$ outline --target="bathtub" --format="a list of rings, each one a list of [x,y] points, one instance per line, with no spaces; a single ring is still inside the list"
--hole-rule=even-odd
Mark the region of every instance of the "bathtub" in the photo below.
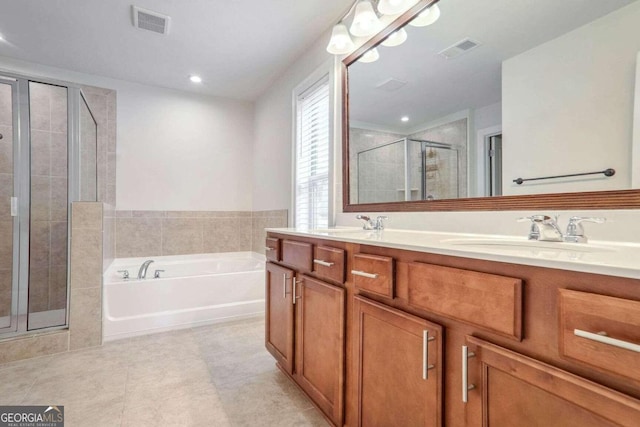
[[[190,255],[115,259],[104,274],[103,340],[109,341],[128,337],[225,321],[240,318],[263,315],[265,305],[264,282],[264,256],[251,252],[238,252],[234,253]],[[146,279],[137,280],[139,266],[147,259],[155,260],[148,268]],[[119,270],[128,270],[131,278],[125,281]],[[155,270],[164,270],[159,278],[154,278]]]

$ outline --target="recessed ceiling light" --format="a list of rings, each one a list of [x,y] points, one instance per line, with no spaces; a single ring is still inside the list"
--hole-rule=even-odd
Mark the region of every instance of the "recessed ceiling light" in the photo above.
[[[202,78],[199,76],[195,75],[191,75],[189,78],[191,82],[196,83],[200,83],[202,82]]]
[[[0,42],[6,41],[5,40],[5,39],[3,35],[1,33],[0,36]]]
[[[402,122],[407,122],[409,121],[409,117],[405,116],[404,115],[401,119]]]

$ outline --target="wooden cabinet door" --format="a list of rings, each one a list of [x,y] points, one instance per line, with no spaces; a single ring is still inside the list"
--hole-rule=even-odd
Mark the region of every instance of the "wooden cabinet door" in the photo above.
[[[345,290],[340,287],[328,284],[316,279],[302,275],[297,278],[296,283],[295,301],[297,314],[296,329],[296,356],[295,379],[327,416],[338,426],[343,424],[345,332]]]
[[[433,427],[442,425],[442,327],[422,319],[358,296],[354,300],[354,312],[356,317],[357,363],[358,409],[357,413],[358,426],[370,427],[374,426]]]
[[[268,262],[266,266],[266,273],[265,282],[266,286],[265,341],[265,346],[284,370],[291,374],[293,370],[294,356],[294,310],[292,294],[294,272],[290,270]]]
[[[468,351],[474,355],[467,359],[468,367],[468,384],[471,388],[468,392],[468,401],[466,405],[467,426],[523,426],[555,427],[578,426],[582,427],[623,426],[638,426],[640,419],[640,401],[539,361],[508,350],[474,337],[467,337]]]

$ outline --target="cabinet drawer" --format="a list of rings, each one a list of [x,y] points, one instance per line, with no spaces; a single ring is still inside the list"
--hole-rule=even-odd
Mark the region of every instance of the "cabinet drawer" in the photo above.
[[[514,278],[422,263],[410,263],[408,267],[408,303],[412,306],[478,326],[495,333],[518,340],[522,339],[522,280]]]
[[[359,289],[390,298],[393,298],[394,274],[394,263],[393,258],[359,253],[354,255],[353,260],[353,267],[351,271],[353,278],[354,286]]]
[[[342,283],[344,283],[345,277],[345,250],[334,248],[326,246],[317,246],[314,248],[313,269],[317,276],[330,280]]]
[[[265,255],[267,259],[275,262],[280,261],[280,239],[275,238],[267,237],[265,243]]]
[[[640,384],[640,301],[630,300],[596,294],[560,289],[559,294],[559,317],[560,321],[559,346],[561,356],[587,364],[600,370],[617,374],[628,378]]]
[[[300,242],[288,240],[282,240],[282,262],[292,267],[308,272],[312,272],[312,253],[313,245],[309,243]]]

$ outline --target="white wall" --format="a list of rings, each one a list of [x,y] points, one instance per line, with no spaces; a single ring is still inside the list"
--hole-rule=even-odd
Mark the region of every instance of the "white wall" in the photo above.
[[[640,48],[640,2],[636,2],[593,22],[508,60],[503,63],[503,190],[505,195],[575,191],[588,191],[630,188],[631,179],[630,158],[632,139],[632,118],[636,56]],[[602,170],[613,167],[617,172],[614,177],[563,181],[559,180],[529,183],[519,186],[513,183],[512,179],[585,172]]]
[[[0,69],[117,90],[117,209],[146,210],[251,210],[252,177],[253,107],[249,102],[218,98],[122,81],[0,57]]]

